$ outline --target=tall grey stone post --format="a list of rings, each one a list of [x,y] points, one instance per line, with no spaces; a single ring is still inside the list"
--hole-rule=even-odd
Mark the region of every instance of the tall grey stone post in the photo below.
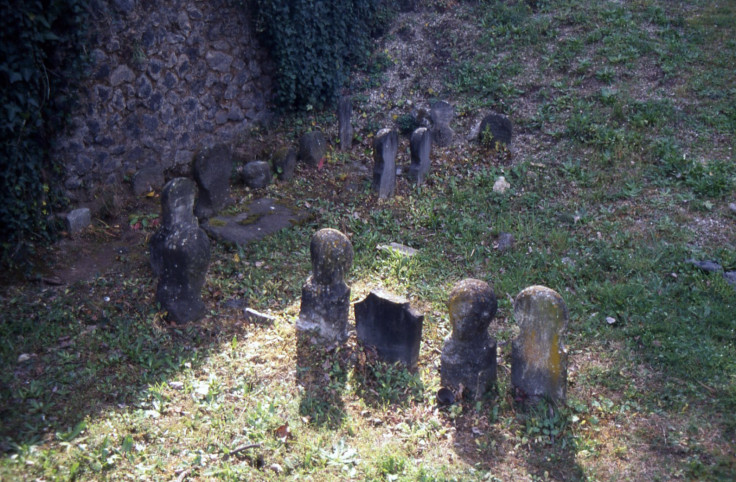
[[[340,149],[343,151],[350,150],[352,145],[353,133],[353,128],[351,123],[352,107],[352,99],[349,97],[341,97],[338,104],[338,121],[339,129]]]
[[[488,328],[497,310],[497,302],[494,292],[486,282],[475,279],[466,279],[456,284],[451,292],[448,304],[452,333],[445,341],[441,356],[441,380],[442,386],[453,389],[455,392],[464,391],[464,398],[477,399],[495,384],[497,377],[497,364],[496,360],[497,346],[496,341],[489,335]]]
[[[512,383],[518,397],[526,402],[535,403],[544,398],[556,403],[564,403],[566,399],[567,371],[567,352],[563,343],[568,320],[568,310],[562,297],[552,289],[541,286],[532,286],[525,289],[517,295],[514,305],[514,315],[521,333],[512,343]]]
[[[392,197],[394,194],[396,182],[396,170],[395,159],[398,148],[398,133],[394,130],[387,128],[381,130],[377,133],[373,143],[374,153],[373,189],[378,192],[379,199],[386,199]]]
[[[432,132],[432,142],[439,147],[446,147],[452,144],[454,132],[450,126],[450,122],[454,119],[454,109],[452,105],[445,101],[439,101],[432,105],[430,112],[432,123],[431,134]]]
[[[344,342],[348,336],[347,328],[350,296],[350,289],[344,280],[352,265],[353,257],[353,248],[348,238],[336,229],[322,229],[313,235],[310,245],[310,250],[312,265],[312,273],[303,286],[300,312],[296,327],[300,332],[312,332],[327,344]]]
[[[205,281],[210,258],[210,244],[209,239],[203,230],[199,228],[197,220],[193,213],[196,186],[191,180],[184,178],[176,178],[167,183],[162,192],[162,208],[163,226],[151,239],[150,246],[152,267],[159,278],[156,295],[156,299],[168,313],[168,318],[176,323],[182,324],[197,320],[205,314],[205,306],[201,299],[201,290]]]
[[[408,176],[410,180],[418,185],[423,184],[429,171],[430,167],[431,134],[428,129],[424,127],[419,127],[412,134],[410,142],[411,163],[409,169]]]

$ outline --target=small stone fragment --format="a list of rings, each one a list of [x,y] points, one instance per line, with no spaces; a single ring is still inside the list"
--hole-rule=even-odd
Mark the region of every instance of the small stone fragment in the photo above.
[[[507,182],[504,176],[499,176],[495,182],[493,186],[493,190],[494,192],[502,194],[506,192],[510,187],[510,183]]]
[[[91,224],[91,214],[89,208],[79,208],[72,211],[66,215],[66,223],[67,231],[71,234],[77,234],[83,230]]]
[[[498,243],[497,248],[499,252],[503,252],[507,251],[512,248],[515,242],[515,238],[511,233],[501,232],[498,237]]]
[[[271,183],[272,175],[271,167],[269,163],[264,161],[252,161],[243,166],[241,173],[241,177],[244,183],[249,187],[255,189],[263,188],[267,186]]]

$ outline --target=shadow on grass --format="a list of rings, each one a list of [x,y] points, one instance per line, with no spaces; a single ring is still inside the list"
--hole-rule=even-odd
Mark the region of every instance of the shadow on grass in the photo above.
[[[106,277],[65,287],[38,289],[34,286],[22,286],[2,293],[2,303],[5,308],[0,330],[0,357],[6,369],[0,376],[0,453],[11,453],[31,445],[58,440],[69,441],[80,434],[84,420],[106,410],[132,406],[143,409],[153,404],[155,398],[148,388],[165,382],[185,368],[196,369],[221,342],[242,331],[242,325],[224,315],[183,326],[172,326],[163,321],[153,300],[154,286],[151,279],[143,275],[131,279],[116,273],[109,273]]]
[[[299,408],[299,412],[302,417],[308,417],[310,423],[332,429],[340,428],[345,417],[345,408],[342,398],[342,393],[345,389],[349,367],[350,350],[339,347],[328,351],[310,334],[297,330],[296,345],[296,384],[303,389]]]

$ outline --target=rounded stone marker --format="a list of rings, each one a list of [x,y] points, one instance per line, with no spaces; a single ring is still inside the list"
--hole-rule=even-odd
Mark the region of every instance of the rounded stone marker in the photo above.
[[[564,402],[566,398],[567,370],[567,352],[562,342],[568,321],[568,310],[562,297],[552,289],[542,286],[533,286],[525,289],[517,295],[514,305],[514,315],[520,330],[519,337],[512,342],[512,383],[520,399],[526,402],[536,403],[545,397],[554,402]]]
[[[475,279],[466,279],[456,284],[450,294],[448,305],[450,320],[453,329],[451,335],[446,339],[441,356],[441,382],[443,386],[458,390],[463,387],[469,398],[478,398],[496,383],[496,342],[487,331],[497,309],[497,301],[493,290],[486,282]]]
[[[353,262],[353,248],[348,238],[338,230],[326,228],[319,231],[313,235],[310,245],[310,251],[312,263],[312,273],[303,286],[300,313],[296,325],[297,330],[303,332],[313,332],[327,344],[335,342],[342,343],[348,338],[347,330],[350,290],[344,279]]]

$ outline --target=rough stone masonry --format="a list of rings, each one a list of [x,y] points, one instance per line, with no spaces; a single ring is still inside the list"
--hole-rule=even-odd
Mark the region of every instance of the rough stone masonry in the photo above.
[[[251,30],[245,7],[229,0],[218,0],[193,2],[180,0],[142,1],[97,0],[89,3],[92,12],[91,35],[88,47],[91,63],[87,80],[80,85],[78,110],[73,114],[69,134],[61,138],[53,155],[61,159],[66,167],[65,186],[71,200],[86,201],[107,185],[119,183],[144,168],[156,166],[174,175],[187,175],[189,165],[199,147],[228,142],[251,123],[267,115],[266,103],[270,95],[269,65]]]

